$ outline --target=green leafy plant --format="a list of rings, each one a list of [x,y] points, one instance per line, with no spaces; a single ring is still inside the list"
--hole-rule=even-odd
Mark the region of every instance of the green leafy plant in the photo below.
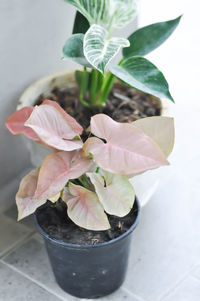
[[[153,64],[150,61],[143,57],[161,45],[173,32],[179,23],[181,16],[173,20],[154,24],[141,28],[136,31],[127,38],[112,37],[114,28],[123,28],[133,20],[137,14],[137,0],[64,0],[68,3],[74,6],[77,10],[72,36],[69,37],[63,48],[63,58],[68,58],[78,63],[84,67],[83,71],[77,70],[74,74],[80,90],[80,100],[83,105],[93,110],[103,107],[113,86],[115,78],[117,78],[128,86],[161,98],[166,98],[174,102],[173,98],[170,93],[168,84],[162,72]],[[118,54],[122,48],[122,58],[118,65],[111,64],[112,59]]]
[[[19,220],[31,214],[48,200],[55,203],[61,198],[67,204],[67,214],[72,221],[79,226],[91,230],[106,230],[110,228],[107,214],[123,217],[129,213],[135,201],[135,192],[129,180],[130,177],[140,174],[150,169],[154,169],[169,164],[167,158],[173,149],[174,139],[174,128],[173,119],[168,117],[154,117],[144,118],[131,123],[118,123],[105,114],[96,114],[91,119],[89,137],[84,143],[81,138],[83,128],[54,101],[46,100],[40,106],[30,107],[25,107],[11,115],[5,124],[12,134],[23,134],[29,138],[52,149],[53,153],[48,155],[41,166],[33,170],[22,179],[16,197]]]

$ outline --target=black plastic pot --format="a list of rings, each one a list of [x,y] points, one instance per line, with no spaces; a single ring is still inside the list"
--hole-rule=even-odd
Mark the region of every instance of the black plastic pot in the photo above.
[[[137,217],[134,223],[127,232],[117,238],[105,243],[100,243],[96,245],[79,245],[71,244],[52,239],[43,231],[37,221],[37,215],[34,216],[37,229],[41,233],[44,238],[48,254],[56,280],[59,285],[63,290],[72,295],[81,298],[95,298],[102,297],[111,293],[118,289],[122,284],[125,278],[128,262],[132,233],[138,223],[140,212],[140,208],[137,198],[136,203],[138,211]]]

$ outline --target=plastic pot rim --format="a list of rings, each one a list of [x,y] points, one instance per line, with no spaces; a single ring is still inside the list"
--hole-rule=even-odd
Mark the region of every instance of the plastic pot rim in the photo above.
[[[118,237],[106,242],[95,244],[97,245],[85,244],[75,244],[64,242],[63,241],[51,238],[41,227],[38,222],[37,219],[36,213],[33,214],[35,224],[37,229],[42,236],[54,244],[59,245],[63,247],[74,249],[86,249],[97,248],[106,246],[114,244],[123,239],[133,232],[133,231],[136,227],[139,221],[140,216],[141,212],[141,207],[137,198],[136,196],[135,201],[137,204],[138,209],[137,214],[137,216],[133,224],[132,225],[126,232],[119,236]]]

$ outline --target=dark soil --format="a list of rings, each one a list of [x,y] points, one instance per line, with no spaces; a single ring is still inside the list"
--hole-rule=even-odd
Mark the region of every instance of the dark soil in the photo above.
[[[105,107],[104,106],[103,112],[112,118],[116,121],[121,122],[132,122],[136,120],[141,118],[153,116],[157,116],[161,115],[161,101],[157,98],[148,94],[143,93],[128,87],[123,84],[116,83],[113,88],[110,94]],[[46,99],[54,100],[59,103],[61,107],[78,121],[83,127],[83,128],[87,129],[90,123],[90,119],[94,114],[99,112],[91,111],[83,106],[82,105],[79,100],[79,93],[78,88],[64,89],[62,90],[55,87],[49,95],[42,95],[37,99],[35,104],[38,105],[42,103]]]
[[[38,222],[40,226],[47,234],[50,238],[69,243],[74,244],[91,244],[96,244],[109,241],[121,235],[127,231],[131,227],[135,221],[138,214],[138,209],[136,201],[130,213],[126,217],[121,218],[114,216],[108,216],[109,221],[112,228],[106,231],[92,231],[81,228],[72,222],[67,215],[67,208],[64,202],[60,200],[57,204],[54,204],[49,201],[41,207],[37,209],[36,213]]]

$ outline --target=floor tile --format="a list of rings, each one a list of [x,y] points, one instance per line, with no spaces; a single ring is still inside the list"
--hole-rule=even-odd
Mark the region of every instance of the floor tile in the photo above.
[[[57,301],[62,300],[51,294],[39,286],[29,280],[18,273],[14,271],[4,264],[0,262],[0,300],[5,301],[39,301],[37,300],[44,301]]]
[[[177,283],[199,261],[200,247],[200,234],[197,227],[199,223],[200,210],[199,201],[199,194],[196,190],[191,198],[192,189],[179,173],[174,173],[174,175],[158,190],[149,203],[142,211],[140,222],[137,229],[133,232],[133,240],[130,261],[127,278],[124,286],[137,295],[148,301],[157,301],[160,297]]]
[[[200,265],[197,266],[192,270],[191,275],[199,279],[200,281]]]
[[[114,293],[99,299],[97,300],[108,301],[145,301],[138,297],[138,298],[122,288],[121,288],[115,292]],[[95,301],[98,299],[78,299],[76,300],[81,300],[83,301],[88,300]]]
[[[170,294],[161,301],[199,301],[200,299],[200,281],[195,279],[190,276],[189,276]]]
[[[16,204],[15,204],[13,205],[9,208],[9,209],[4,212],[4,215],[14,220],[15,221],[17,221],[17,214],[18,216]],[[22,224],[33,230],[35,230],[35,227],[33,217],[32,215],[31,215],[27,217],[16,223]]]
[[[19,224],[15,222],[9,218],[3,215],[0,215],[0,257],[2,256],[21,242],[32,233],[32,231],[23,225]]]
[[[35,281],[43,286],[49,291],[55,293],[62,298],[69,300],[74,300],[74,298],[67,294],[62,290],[59,287],[56,283],[50,265],[44,244],[39,240],[37,235],[33,237],[23,245],[18,248],[11,253],[3,259],[3,263],[4,262],[12,266]]]

